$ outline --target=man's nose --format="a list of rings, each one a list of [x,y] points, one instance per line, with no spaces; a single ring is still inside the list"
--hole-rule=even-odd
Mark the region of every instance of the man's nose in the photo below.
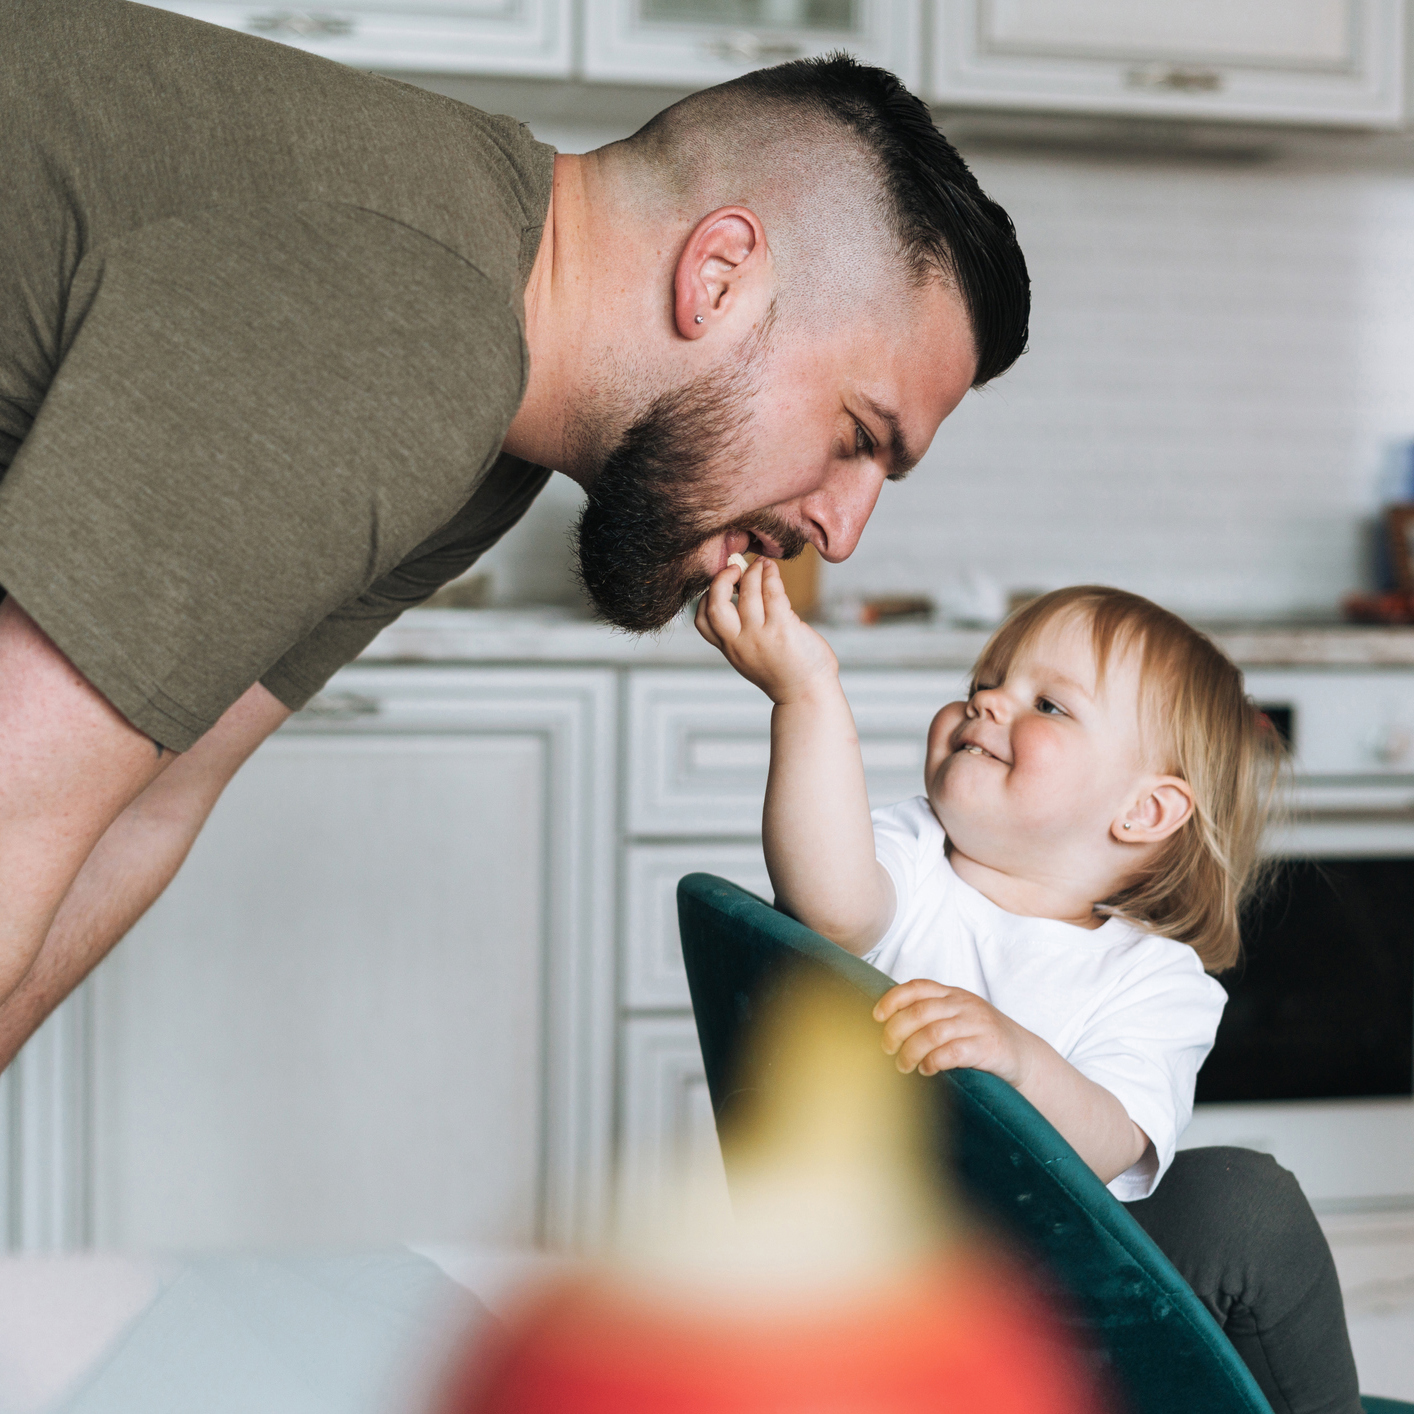
[[[833,477],[818,491],[806,499],[802,509],[817,533],[812,537],[823,558],[834,564],[845,560],[856,548],[865,525],[877,502],[884,479],[882,472],[851,467]]]

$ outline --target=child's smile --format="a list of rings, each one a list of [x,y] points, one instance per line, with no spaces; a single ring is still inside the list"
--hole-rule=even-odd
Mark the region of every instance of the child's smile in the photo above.
[[[1005,907],[1079,919],[1089,910],[1087,900],[1108,897],[1142,861],[1134,847],[1145,832],[1123,821],[1146,793],[1143,784],[1152,771],[1142,729],[1138,654],[1122,649],[1112,654],[1103,677],[1098,672],[1089,622],[1083,616],[1065,615],[1049,623],[1007,664],[998,681],[978,681],[968,701],[949,704],[938,713],[929,734],[926,775],[927,796],[951,843],[953,866],[960,876]],[[1067,906],[1078,884],[1080,897]]]
[[[959,740],[954,749],[954,753],[965,753],[994,761],[1000,764],[1010,765],[1011,762],[997,755],[993,752],[975,742]]]

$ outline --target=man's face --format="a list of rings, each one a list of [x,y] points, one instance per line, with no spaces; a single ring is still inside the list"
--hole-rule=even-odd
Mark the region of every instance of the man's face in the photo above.
[[[703,376],[656,400],[622,438],[593,482],[578,531],[581,576],[602,616],[621,627],[643,632],[662,627],[722,569],[731,553],[751,551],[788,559],[811,543],[832,563],[853,552],[886,478],[901,477],[926,449],[938,427],[971,386],[975,363],[969,326],[960,299],[935,282],[852,325],[836,323],[828,337],[812,337],[812,331],[780,328],[748,340],[735,367]]]

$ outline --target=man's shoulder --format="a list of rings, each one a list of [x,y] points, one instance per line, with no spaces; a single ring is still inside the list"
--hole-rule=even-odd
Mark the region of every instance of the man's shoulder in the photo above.
[[[344,367],[366,347],[410,363],[444,367],[450,377],[458,360],[490,367],[502,363],[515,384],[524,377],[524,348],[516,309],[518,290],[427,233],[386,213],[339,202],[279,200],[190,212],[129,231],[89,254],[72,286],[66,320],[73,337],[87,320],[92,304],[104,308],[109,320],[194,326],[218,340],[259,332],[263,362],[308,359],[317,350],[321,361]]]
[[[518,290],[524,232],[544,223],[553,171],[553,152],[513,119],[487,114],[444,95],[338,64],[284,45],[127,0],[3,0],[9,62],[0,69],[0,117],[15,149],[3,152],[22,190],[58,181],[78,207],[84,238],[99,242],[146,223],[210,207],[311,199],[373,210],[418,230],[481,267],[489,277]]]

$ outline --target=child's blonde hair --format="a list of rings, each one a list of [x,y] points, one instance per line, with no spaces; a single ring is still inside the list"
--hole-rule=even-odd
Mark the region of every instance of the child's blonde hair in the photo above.
[[[1242,672],[1204,635],[1176,616],[1140,596],[1104,586],[1081,585],[1045,594],[1014,613],[995,633],[977,661],[973,681],[1002,681],[1011,662],[1054,618],[1072,611],[1090,619],[1098,679],[1102,682],[1113,651],[1140,650],[1141,709],[1146,733],[1163,759],[1161,769],[1186,781],[1194,792],[1194,814],[1162,846],[1141,872],[1102,905],[1152,932],[1190,943],[1210,973],[1233,967],[1240,955],[1239,913],[1244,903],[1260,888],[1272,865],[1261,855],[1261,842],[1285,774],[1287,753],[1274,728],[1245,694]]]

